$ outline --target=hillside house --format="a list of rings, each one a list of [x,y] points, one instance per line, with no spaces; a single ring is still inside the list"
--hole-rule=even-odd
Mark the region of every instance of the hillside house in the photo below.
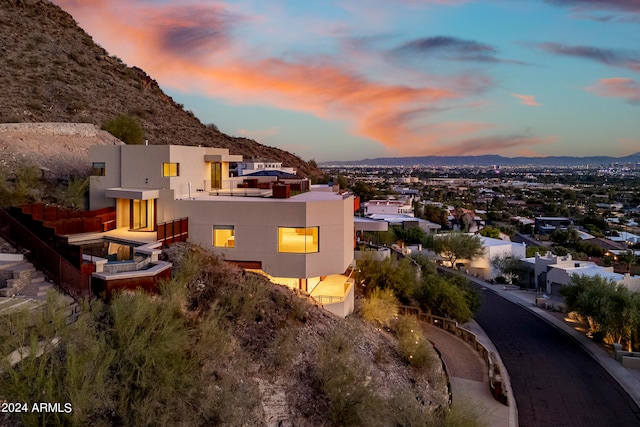
[[[272,281],[308,292],[327,309],[343,317],[353,311],[353,283],[345,274],[353,261],[354,233],[353,209],[354,201],[352,194],[335,192],[331,187],[312,188],[304,178],[273,181],[273,177],[230,177],[229,163],[242,161],[241,156],[230,155],[227,149],[165,145],[137,146],[93,146],[90,152],[94,173],[90,181],[90,210],[111,206],[116,206],[116,228],[154,234],[160,224],[188,217],[188,241],[210,249],[228,261],[269,276]]]

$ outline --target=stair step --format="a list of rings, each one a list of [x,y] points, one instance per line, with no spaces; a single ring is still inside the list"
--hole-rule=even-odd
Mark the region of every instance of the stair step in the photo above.
[[[31,283],[47,282],[46,281],[45,277],[42,273],[38,272],[36,274],[31,276]]]
[[[23,261],[19,262],[10,269],[13,271],[19,271],[28,270],[35,271],[35,267],[30,262],[26,261]]]
[[[24,261],[0,261],[0,270],[10,270],[14,267],[20,264],[24,263]]]

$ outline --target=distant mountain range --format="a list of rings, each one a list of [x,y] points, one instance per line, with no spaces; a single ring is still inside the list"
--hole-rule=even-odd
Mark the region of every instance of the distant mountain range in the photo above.
[[[633,167],[640,159],[640,151],[631,155],[623,157],[597,156],[584,157],[564,156],[534,157],[505,157],[498,155],[460,156],[432,156],[365,159],[354,161],[331,161],[318,163],[320,167],[339,166],[401,166],[408,167],[421,165],[426,166],[490,166],[494,165],[507,166],[584,166],[597,167],[601,165],[607,166],[612,163],[617,163],[622,166],[630,162]]]

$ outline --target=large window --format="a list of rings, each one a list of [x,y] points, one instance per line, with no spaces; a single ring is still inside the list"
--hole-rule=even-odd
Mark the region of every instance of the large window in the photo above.
[[[179,163],[163,163],[163,177],[175,177],[179,176]]]
[[[284,253],[314,253],[319,251],[319,228],[317,227],[298,228],[290,227],[279,227],[278,232],[278,251]]]
[[[92,165],[92,171],[91,175],[94,176],[105,176],[106,169],[105,166],[105,162],[93,162]]]
[[[228,247],[232,248],[235,247],[235,233],[234,226],[213,226],[213,247]]]

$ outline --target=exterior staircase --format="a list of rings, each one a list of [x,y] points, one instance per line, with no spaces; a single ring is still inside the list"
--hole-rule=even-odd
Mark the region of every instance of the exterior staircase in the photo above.
[[[4,262],[0,263],[0,297],[9,297],[18,295],[36,299],[45,300],[48,292],[53,286],[51,283],[47,282],[44,275],[40,272],[27,260],[20,261]]]

